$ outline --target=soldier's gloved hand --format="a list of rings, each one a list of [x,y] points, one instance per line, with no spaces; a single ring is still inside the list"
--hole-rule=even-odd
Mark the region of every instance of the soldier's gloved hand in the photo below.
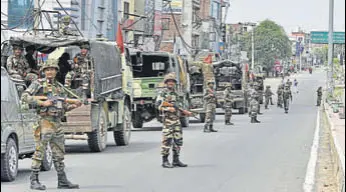
[[[49,100],[47,100],[45,101],[41,104],[43,107],[49,107],[53,105],[53,102]]]
[[[82,104],[82,102],[78,100],[75,104],[77,107],[76,108],[81,106]]]

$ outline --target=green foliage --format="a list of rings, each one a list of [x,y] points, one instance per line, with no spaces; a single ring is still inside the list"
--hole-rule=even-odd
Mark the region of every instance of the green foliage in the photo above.
[[[254,36],[255,44],[255,63],[265,67],[267,72],[271,70],[274,64],[276,58],[281,59],[285,58],[290,57],[292,53],[291,50],[291,43],[288,37],[283,28],[274,22],[270,20],[265,20],[258,25],[254,30],[255,38]],[[251,32],[243,35],[242,41],[243,49],[251,54]],[[251,60],[251,55],[250,58]]]

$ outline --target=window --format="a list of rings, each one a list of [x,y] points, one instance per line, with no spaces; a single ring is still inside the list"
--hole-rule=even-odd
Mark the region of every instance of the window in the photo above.
[[[30,0],[9,0],[8,3],[8,27],[10,28],[14,27],[23,28],[27,28],[33,25],[33,16],[32,11],[34,6],[33,5],[34,1]]]
[[[10,88],[9,87],[10,84],[8,83],[10,83],[8,77],[4,76],[1,76],[1,90],[2,88],[1,95],[1,101],[9,101],[10,94],[9,93]]]
[[[129,15],[128,15],[130,7],[130,4],[128,2],[124,2],[124,16],[123,16],[125,20],[129,19]]]

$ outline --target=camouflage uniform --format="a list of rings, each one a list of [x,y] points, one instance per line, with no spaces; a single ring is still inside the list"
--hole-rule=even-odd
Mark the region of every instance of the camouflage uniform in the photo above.
[[[292,100],[292,96],[290,84],[287,82],[284,89],[283,94],[284,105],[285,113],[288,113],[289,107],[289,101]]]
[[[249,106],[250,110],[249,111],[249,115],[251,118],[251,123],[259,123],[261,122],[257,120],[258,111],[258,107],[259,103],[257,99],[256,100],[257,96],[257,94],[255,91],[252,95],[251,100]]]
[[[204,92],[204,99],[206,107],[206,117],[205,121],[204,132],[217,132],[217,131],[213,129],[213,123],[215,116],[217,100],[215,90],[212,88],[208,87]],[[213,81],[208,81],[206,85],[213,84],[215,83]]]
[[[72,29],[70,26],[71,20],[70,16],[64,16],[62,19],[61,23],[60,24],[59,31],[60,35],[66,36],[67,35],[74,36],[78,36]]]
[[[47,146],[49,144],[52,151],[54,166],[58,174],[58,188],[78,188],[79,186],[71,183],[67,179],[64,170],[65,166],[64,161],[64,155],[65,151],[64,142],[64,131],[61,127],[61,119],[64,115],[66,111],[70,111],[76,107],[60,101],[49,107],[41,107],[43,101],[35,99],[33,96],[58,96],[66,98],[66,97],[71,96],[63,89],[63,85],[59,84],[56,79],[52,80],[44,79],[38,79],[31,84],[24,92],[22,95],[22,101],[29,104],[36,106],[37,111],[40,118],[34,129],[35,146],[36,146],[31,168],[32,170],[32,174],[30,178],[31,182],[31,189],[45,190],[45,186],[38,181],[38,176]],[[53,67],[59,69],[56,60],[48,60],[46,66],[43,66],[42,70]]]
[[[162,147],[161,154],[163,158],[163,162],[162,166],[165,168],[171,168],[174,166],[182,167],[186,167],[187,165],[182,163],[179,159],[180,151],[183,144],[183,133],[180,118],[182,114],[179,110],[175,110],[175,112],[170,112],[168,107],[161,106],[164,101],[175,105],[181,107],[181,101],[179,101],[179,96],[174,89],[170,90],[166,87],[161,93],[157,99],[158,108],[163,114],[163,118],[162,141]],[[165,76],[165,83],[170,80],[176,81],[174,73],[172,73]],[[168,158],[171,147],[173,152],[173,166],[169,163]]]
[[[93,67],[92,62],[93,62],[92,57],[88,54],[84,56],[79,53],[74,58],[75,64],[79,65],[78,66],[78,67],[73,66],[73,70],[67,73],[67,74],[65,78],[65,87],[70,88],[71,86],[72,80],[76,79],[77,78],[81,78],[82,82],[81,86],[83,93],[83,98],[86,99],[88,94],[90,90],[90,82],[92,75],[92,69]],[[89,50],[89,46],[87,45],[83,45],[82,44],[81,49],[85,49]]]
[[[263,95],[262,91],[259,90],[259,84],[257,83],[255,83],[254,88],[255,93],[253,93],[254,98],[256,99],[258,103],[257,110],[258,110],[257,113],[259,115],[263,114],[259,111],[261,110],[260,105],[261,97],[263,98],[262,94]]]
[[[277,106],[281,108],[283,107],[283,97],[284,85],[282,84],[280,85],[279,86],[277,90],[277,95],[278,97],[277,100],[278,98],[277,102]]]
[[[230,122],[232,115],[233,102],[232,85],[231,83],[228,83],[227,87],[224,92],[225,108],[225,124],[228,125],[232,125],[234,124]]]
[[[272,103],[271,98],[272,100],[272,95],[274,95],[270,88],[270,86],[267,86],[265,92],[265,109],[268,109],[269,102],[271,101],[271,105]]]
[[[323,92],[322,91],[322,87],[319,87],[317,91],[317,106],[320,106],[321,104]]]
[[[20,56],[11,55],[7,60],[7,70],[10,76],[16,79],[24,80],[28,82],[31,82],[37,79],[38,77],[36,74],[30,73],[31,71],[29,64],[24,56],[20,55]],[[22,49],[21,47],[17,46],[13,46],[15,51],[15,49]]]

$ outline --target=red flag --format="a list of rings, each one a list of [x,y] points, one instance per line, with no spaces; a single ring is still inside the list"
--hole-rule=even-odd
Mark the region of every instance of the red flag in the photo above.
[[[205,63],[212,64],[212,55],[210,54],[209,53],[208,58],[207,56],[204,60]]]
[[[122,29],[120,24],[119,22],[118,27],[116,39],[117,44],[122,54],[123,52],[124,54],[124,45],[122,33]]]
[[[246,64],[245,69],[246,72],[250,71],[249,70],[249,64]]]

